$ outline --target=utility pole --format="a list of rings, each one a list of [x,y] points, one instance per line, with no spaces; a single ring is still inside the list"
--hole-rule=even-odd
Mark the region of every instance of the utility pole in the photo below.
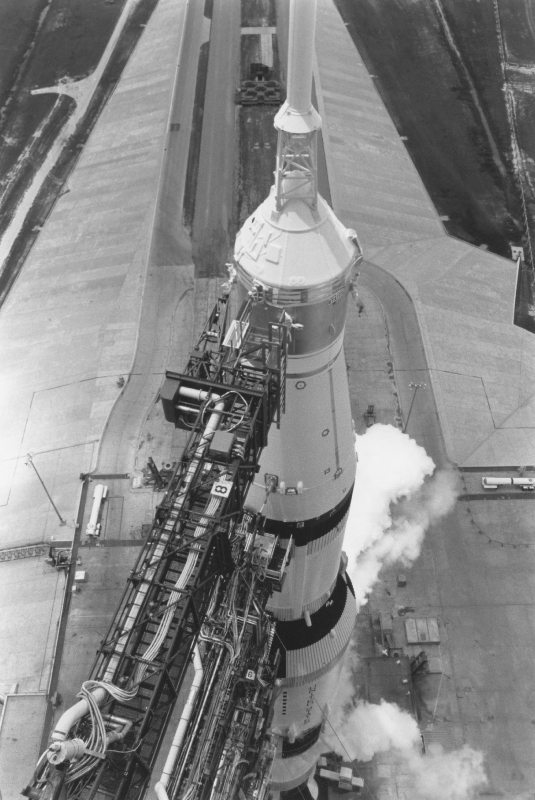
[[[26,465],[32,466],[50,502],[60,521],[60,525],[64,526],[68,523],[61,517],[60,513],[53,500],[50,494],[33,461],[31,453],[28,453]]]
[[[408,387],[414,390],[411,403],[405,424],[402,432],[405,433],[408,425],[412,410],[415,400],[418,389],[422,388],[426,388],[426,383],[424,382],[417,383],[411,382]]]

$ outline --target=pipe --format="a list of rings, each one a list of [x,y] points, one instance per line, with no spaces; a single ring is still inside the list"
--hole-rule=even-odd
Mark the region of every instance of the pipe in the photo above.
[[[66,761],[78,760],[86,753],[86,744],[82,739],[76,738],[62,742],[55,742],[48,748],[47,756],[49,763],[56,765],[64,763]]]
[[[140,587],[130,608],[114,652],[111,656],[104,677],[104,681],[112,682],[117,665],[128,640],[128,636],[135,623],[157,564],[165,546],[163,539],[156,548],[153,557],[154,566],[149,568],[145,577],[145,581]],[[218,425],[225,406],[225,401],[212,394],[212,398],[218,400],[211,414],[184,480],[186,489],[192,480],[207,445],[211,440]],[[89,712],[89,707],[86,699],[82,699],[64,712],[50,737],[53,742],[64,741],[75,723]],[[100,707],[109,693],[102,687],[98,687],[92,693],[96,702]],[[198,392],[207,396],[209,392]],[[183,502],[184,492],[179,506]]]
[[[220,395],[206,391],[183,386],[180,386],[179,391],[179,395],[198,401],[203,401],[209,397],[215,401],[220,400]]]
[[[111,657],[103,680],[111,682],[121,655],[126,645],[129,633],[134,625],[160,558],[163,553],[168,537],[163,536],[155,549],[152,560],[155,566],[150,566],[131,606],[113,655]],[[182,505],[188,486],[192,481],[205,450],[219,424],[220,418],[225,406],[225,401],[218,396],[212,394],[212,398],[219,398],[212,412],[185,476],[183,488],[174,508],[179,510]],[[183,392],[197,393],[197,390],[190,390],[183,386]],[[208,396],[209,392],[198,392],[198,394]]]
[[[181,758],[181,765],[175,780],[176,786],[180,786],[185,768],[202,720],[205,714],[206,708],[211,698],[213,689],[221,670],[221,666],[225,652],[223,648],[220,648],[216,658],[216,663],[210,669],[210,673],[208,677],[208,684],[205,686],[201,697],[200,706],[196,715],[193,728],[186,744],[184,754]]]
[[[71,729],[77,721],[87,714],[89,709],[88,703],[86,699],[82,699],[64,712],[58,721],[54,730],[51,735],[52,742],[64,741],[67,737]],[[105,699],[108,693],[104,688],[98,687],[91,693],[99,707]]]
[[[133,720],[130,720],[112,715],[103,715],[103,719],[107,722],[111,723],[114,730],[108,733],[106,739],[106,744],[107,746],[112,743],[123,740],[133,726]]]
[[[191,717],[194,705],[204,674],[200,652],[197,644],[194,651],[194,665],[195,673],[188,697],[178,724],[168,756],[166,760],[160,780],[155,786],[155,790],[158,800],[168,800],[167,787],[184,739],[187,726]]]

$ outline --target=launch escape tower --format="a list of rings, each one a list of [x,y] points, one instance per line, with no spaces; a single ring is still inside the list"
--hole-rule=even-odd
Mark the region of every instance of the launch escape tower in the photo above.
[[[237,235],[232,276],[237,279],[241,307],[237,318],[228,324],[229,295],[218,300],[183,373],[168,372],[160,394],[167,421],[191,432],[185,450],[170,480],[119,607],[78,702],[60,717],[24,795],[35,800],[143,800],[181,688],[189,684],[188,671],[193,661],[194,675],[156,791],[158,800],[274,800],[309,795],[307,787],[322,748],[319,742],[355,621],[356,605],[341,549],[354,481],[356,461],[343,344],[347,299],[361,253],[355,232],[344,227],[317,191],[317,135],[322,122],[311,102],[316,0],[291,0],[287,99],[274,120],[279,132],[275,186]]]
[[[248,492],[247,507],[256,512],[264,505],[266,488],[270,491],[265,508],[265,530],[291,545],[292,553],[281,592],[273,593],[267,606],[277,620],[274,649],[280,659],[272,728],[280,736],[271,777],[271,790],[284,796],[299,788],[304,793],[322,747],[317,743],[336,688],[343,658],[355,622],[356,606],[352,588],[346,573],[342,544],[354,481],[356,461],[343,342],[347,300],[356,267],[362,257],[355,231],[345,229],[317,190],[317,139],[322,120],[311,102],[316,0],[293,0],[290,7],[289,53],[287,99],[274,120],[279,132],[275,183],[268,198],[245,222],[236,239],[235,258],[240,297],[256,296],[259,300],[251,311],[251,325],[261,335],[282,313],[290,332],[286,377],[286,410],[279,429],[272,432],[260,461],[260,470]]]

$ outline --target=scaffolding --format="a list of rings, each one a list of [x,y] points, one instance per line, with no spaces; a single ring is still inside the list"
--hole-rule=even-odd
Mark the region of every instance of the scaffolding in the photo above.
[[[145,796],[160,747],[195,651],[201,642],[206,663],[202,688],[192,718],[187,751],[180,756],[170,778],[174,797],[182,797],[182,785],[189,798],[226,797],[231,786],[238,791],[241,775],[253,771],[246,785],[267,786],[266,774],[274,749],[266,734],[276,668],[269,660],[274,625],[264,610],[270,592],[281,585],[290,547],[280,548],[277,539],[261,531],[262,518],[244,513],[244,502],[272,423],[279,424],[284,410],[287,328],[283,321],[263,331],[253,330],[249,321],[253,298],[246,302],[237,318],[228,324],[229,297],[219,299],[182,373],[168,372],[160,394],[166,419],[190,432],[185,449],[172,474],[107,635],[102,642],[88,680],[81,689],[79,709],[70,710],[69,724],[59,721],[48,750],[41,756],[33,780],[22,793],[33,799],[140,800]],[[213,795],[213,781],[227,793]],[[244,752],[239,765],[234,761],[237,751]],[[251,762],[251,743],[257,754]]]

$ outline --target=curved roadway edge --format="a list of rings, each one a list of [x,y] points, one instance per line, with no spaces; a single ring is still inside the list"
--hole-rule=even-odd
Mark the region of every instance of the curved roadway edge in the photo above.
[[[433,391],[418,390],[410,419],[406,420],[413,396],[413,391],[409,387],[410,383],[425,383],[429,387],[433,370],[429,368],[418,319],[412,299],[402,284],[383,269],[365,260],[361,265],[359,283],[371,291],[380,302],[385,316],[390,348],[393,358],[395,381],[399,394],[406,432],[415,438],[426,450],[436,464],[444,469],[449,463],[439,414]]]
[[[357,230],[368,261],[382,268],[403,286],[413,303],[420,328],[449,460],[462,466],[490,466],[533,464],[535,448],[535,336],[512,325],[517,266],[512,262],[448,237],[398,134],[332,1],[319,0],[317,35],[317,86],[324,117],[324,137],[335,210],[345,224]]]
[[[180,43],[167,117],[165,146],[161,151],[158,175],[158,189],[147,234],[146,270],[142,301],[139,310],[136,343],[126,385],[110,412],[99,448],[95,466],[99,473],[122,474],[144,465],[137,464],[136,459],[141,431],[160,389],[164,374],[172,359],[173,365],[184,363],[190,350],[193,325],[193,304],[190,295],[195,290],[189,238],[181,223],[183,194],[185,185],[198,56],[203,24],[203,3],[186,1],[181,27],[177,32]]]
[[[5,546],[58,535],[57,521],[45,496],[37,490],[23,459],[29,449],[62,515],[70,522],[74,513],[79,474],[95,466],[96,449],[111,409],[120,393],[119,379],[129,376],[138,342],[141,305],[145,285],[160,177],[159,171],[167,138],[169,115],[186,1],[160,0],[115,92],[105,108],[70,179],[70,191],[59,199],[0,315],[0,366],[3,390],[1,404],[3,420],[0,513]]]
[[[133,375],[132,394],[125,392],[117,413],[123,423],[142,425],[150,396],[155,394],[171,350],[179,352],[185,338],[181,320],[187,324],[190,293],[193,285],[192,268],[184,263],[184,249],[156,269],[151,254],[160,243],[152,239],[170,120],[187,0],[160,0],[115,90],[100,117],[69,180],[69,191],[58,200],[0,314],[0,407],[3,423],[0,433],[0,548],[41,541],[71,541],[74,537],[81,473],[93,469],[104,428],[113,429],[111,413],[121,392],[120,380],[139,368],[143,376]],[[20,696],[35,691],[41,703],[48,693],[60,605],[58,598],[59,575],[40,558],[1,563],[0,593],[0,682],[4,691],[17,682]],[[17,796],[29,768],[28,753],[15,748],[0,770],[4,797]],[[37,754],[41,732],[39,720],[20,713],[18,738],[24,737]],[[62,527],[35,475],[24,463],[29,451],[66,525]],[[122,434],[114,442],[117,452],[131,454],[136,445]]]

